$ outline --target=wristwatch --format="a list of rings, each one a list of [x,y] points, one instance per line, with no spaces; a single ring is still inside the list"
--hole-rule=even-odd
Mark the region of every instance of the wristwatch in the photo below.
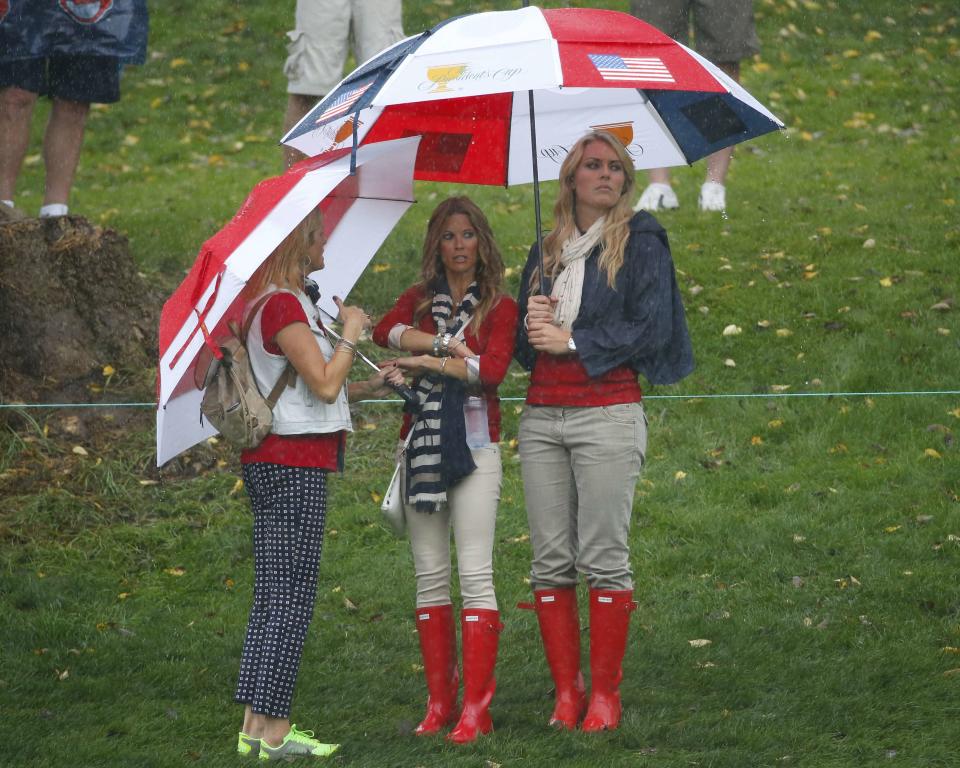
[[[577,349],[572,333],[567,342],[567,349],[572,353],[576,353]]]

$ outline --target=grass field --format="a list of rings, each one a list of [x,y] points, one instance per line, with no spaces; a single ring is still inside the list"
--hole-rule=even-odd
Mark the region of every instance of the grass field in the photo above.
[[[505,403],[504,486],[495,553],[496,583],[504,618],[492,736],[464,749],[410,736],[425,699],[412,613],[413,581],[409,547],[380,526],[377,498],[389,478],[399,410],[391,404],[358,407],[346,474],[334,480],[317,608],[301,669],[293,720],[344,746],[330,764],[341,766],[552,766],[737,767],[957,766],[960,760],[960,499],[957,266],[960,257],[958,95],[960,8],[945,0],[756,0],[762,55],[743,65],[743,84],[787,122],[787,131],[739,147],[729,181],[727,216],[700,214],[695,206],[702,165],[674,173],[682,208],[662,215],[680,275],[698,366],[680,385],[647,390],[652,443],[636,499],[632,546],[638,601],[625,667],[623,725],[616,733],[592,737],[546,730],[552,699],[534,616],[513,606],[528,598],[529,545],[515,446],[519,400]],[[0,764],[15,766],[231,766],[240,713],[231,700],[251,590],[250,518],[235,456],[221,445],[203,445],[163,472],[154,469],[152,414],[141,408],[126,430],[101,439],[55,437],[56,411],[31,411],[0,436]],[[285,99],[282,63],[294,2],[171,1],[153,5],[149,62],[126,72],[121,103],[93,112],[71,209],[127,234],[142,272],[172,290],[204,241],[228,220],[255,182],[280,170],[279,132]],[[388,240],[352,298],[381,313],[414,277],[426,216],[442,195],[465,191],[486,208],[515,279],[534,231],[530,188],[465,188],[420,184],[415,205]],[[405,29],[411,34],[453,14],[518,3],[405,2]],[[17,200],[27,210],[40,206],[42,107]],[[116,382],[149,381],[153,374],[123,369],[123,361],[101,361],[117,368]],[[500,394],[522,398],[526,379],[510,373]],[[625,1],[577,3],[626,10]]]

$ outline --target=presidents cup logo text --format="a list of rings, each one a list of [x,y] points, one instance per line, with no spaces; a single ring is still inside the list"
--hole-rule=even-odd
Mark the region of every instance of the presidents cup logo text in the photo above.
[[[418,86],[418,90],[432,94],[450,93],[461,89],[456,87],[458,83],[480,82],[501,83],[507,83],[522,73],[522,68],[516,67],[508,67],[493,69],[472,69],[469,64],[453,63],[427,67],[426,72],[427,80],[422,81]]]
[[[623,145],[628,155],[636,162],[644,153],[644,147],[640,144],[633,141],[634,137],[633,122],[622,122],[588,126],[591,131],[603,131],[612,135]],[[554,144],[539,148],[539,154],[541,158],[551,161],[557,165],[561,165],[569,152],[569,147],[561,144]]]

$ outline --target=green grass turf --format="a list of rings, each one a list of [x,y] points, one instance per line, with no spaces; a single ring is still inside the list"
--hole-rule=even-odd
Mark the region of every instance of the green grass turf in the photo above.
[[[331,764],[346,766],[796,766],[956,766],[960,687],[960,469],[954,436],[960,411],[959,395],[786,396],[957,390],[957,221],[959,9],[944,0],[916,4],[884,0],[759,0],[755,3],[763,53],[743,66],[743,84],[787,122],[788,131],[738,147],[729,181],[727,216],[700,214],[695,203],[703,165],[674,171],[682,209],[659,216],[670,233],[699,368],[678,386],[649,389],[650,455],[638,489],[631,542],[639,603],[625,664],[623,725],[618,732],[589,738],[546,730],[551,686],[532,614],[513,607],[528,596],[529,547],[515,445],[519,402],[505,402],[503,494],[495,553],[496,583],[505,621],[494,704],[495,734],[465,749],[409,736],[422,713],[424,690],[412,617],[413,581],[409,548],[380,525],[376,499],[389,478],[398,411],[393,405],[359,406],[346,476],[331,480],[331,509],[317,604],[294,705],[294,721],[344,745]],[[110,440],[54,438],[56,413],[31,412],[32,420],[0,436],[0,709],[3,764],[22,766],[229,766],[241,762],[232,752],[241,714],[231,698],[251,591],[250,520],[234,454],[219,445],[200,446],[163,474],[153,469],[153,434],[146,417]],[[125,73],[123,101],[91,115],[72,210],[127,234],[141,271],[172,290],[204,241],[228,220],[255,182],[280,170],[279,132],[285,99],[282,60],[294,4],[177,0],[153,6],[149,62]],[[534,230],[530,187],[503,189],[417,184],[418,201],[385,244],[351,298],[380,313],[415,278],[425,218],[441,196],[466,191],[488,211],[515,282]],[[455,14],[515,3],[405,2],[405,29],[412,33]],[[27,209],[40,205],[42,106],[17,202]],[[525,379],[515,372],[503,384],[502,395],[522,397]],[[151,379],[112,360],[123,377]],[[626,11],[627,2],[588,3]]]

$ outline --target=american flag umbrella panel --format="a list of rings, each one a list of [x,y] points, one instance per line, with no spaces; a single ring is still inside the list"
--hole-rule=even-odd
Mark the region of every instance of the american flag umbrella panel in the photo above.
[[[163,306],[160,323],[160,356],[158,372],[157,456],[158,466],[217,432],[200,414],[203,393],[196,384],[196,369],[201,350],[226,334],[229,321],[240,321],[245,303],[241,293],[251,275],[313,208],[322,207],[326,240],[323,273],[314,273],[325,292],[319,305],[334,316],[339,312],[332,300],[333,295],[346,299],[360,275],[413,200],[413,167],[420,138],[414,137],[359,148],[355,159],[356,171],[351,173],[350,149],[342,149],[300,162],[282,175],[262,181],[252,191],[231,221],[204,244],[188,275]]]
[[[283,143],[309,154],[415,135],[423,136],[415,169],[416,179],[498,185],[534,182],[532,157],[536,157],[538,179],[556,179],[567,150],[583,133],[599,129],[614,133],[626,147],[638,169],[689,164],[722,148],[780,129],[784,124],[720,69],[695,52],[629,14],[606,10],[579,8],[542,9],[531,7],[511,11],[478,13],[449,20],[428,31],[395,44],[353,71],[282,139]],[[535,149],[531,137],[529,91],[534,94]]]

